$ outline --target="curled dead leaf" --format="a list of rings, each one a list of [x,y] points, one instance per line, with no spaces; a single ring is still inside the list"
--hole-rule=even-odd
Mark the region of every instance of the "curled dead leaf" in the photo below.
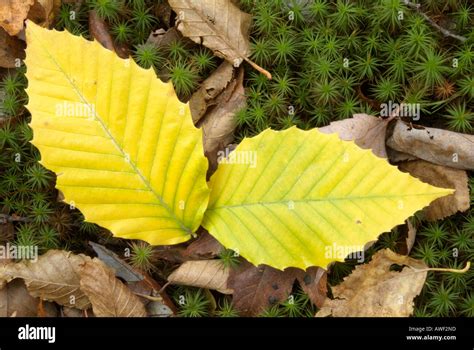
[[[246,98],[243,86],[243,81],[244,71],[240,67],[237,77],[231,81],[221,94],[215,100],[216,106],[208,110],[206,114],[198,125],[202,128],[203,132],[204,152],[209,161],[209,167],[207,175],[209,178],[217,168],[219,159],[227,156],[224,151],[226,147],[233,142],[233,135],[236,127],[235,114],[245,106],[246,102]]]
[[[387,248],[376,253],[368,264],[358,265],[352,273],[340,284],[332,288],[334,299],[327,298],[316,317],[322,317],[330,315],[337,317],[409,317],[413,312],[413,300],[422,290],[427,274],[427,267],[422,261],[396,254]],[[404,267],[400,272],[391,270],[392,265],[400,265]]]
[[[422,160],[404,162],[398,165],[400,170],[406,172],[422,181],[438,187],[449,188],[456,189],[455,193],[435,200],[427,207],[423,209],[425,219],[432,221],[439,220],[454,214],[459,211],[462,212],[468,210],[470,206],[470,201],[468,181],[468,177],[466,171],[435,164]]]
[[[189,261],[185,262],[168,277],[168,281],[173,284],[178,284],[216,290],[224,294],[232,294],[233,290],[228,287],[228,281],[230,270],[219,260],[197,260],[195,261]]]
[[[199,89],[194,93],[189,102],[193,121],[196,125],[199,123],[206,113],[206,111],[217,104],[216,99],[230,83],[234,76],[234,69],[233,65],[225,61],[205,80],[204,80]]]
[[[409,154],[430,162],[448,167],[466,170],[474,170],[474,135],[463,134],[441,129],[410,125],[398,120],[394,126],[392,134],[387,140],[387,145],[397,151]]]

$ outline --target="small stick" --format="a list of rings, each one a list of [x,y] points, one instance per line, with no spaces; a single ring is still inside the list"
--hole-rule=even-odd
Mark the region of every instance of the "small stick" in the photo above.
[[[463,36],[455,34],[445,28],[444,28],[439,25],[420,9],[421,5],[413,3],[408,0],[404,0],[405,5],[414,9],[426,19],[431,25],[437,29],[443,34],[448,37],[450,37],[454,38],[463,42],[467,40],[467,38]]]
[[[22,217],[15,215],[9,216],[11,215],[4,214],[0,214],[0,224],[4,224],[8,222],[27,222],[31,220],[28,218]]]
[[[153,297],[155,296],[146,295],[141,293],[135,292],[134,294],[138,296],[142,297],[151,301],[154,301],[163,302],[163,298],[161,296]]]
[[[434,268],[418,269],[414,269],[416,272],[433,271],[447,272],[458,273],[463,273],[467,272],[470,268],[471,265],[470,260],[463,269],[459,269],[443,268]]]
[[[246,57],[244,57],[244,60],[248,63],[255,69],[259,72],[263,74],[270,80],[272,79],[272,77],[271,73],[266,70],[258,65],[257,64]]]

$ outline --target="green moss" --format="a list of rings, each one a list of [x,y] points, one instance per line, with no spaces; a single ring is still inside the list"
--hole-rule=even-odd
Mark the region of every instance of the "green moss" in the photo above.
[[[466,106],[466,102],[461,104],[454,104],[449,106],[446,111],[447,113],[446,118],[448,127],[454,131],[465,133],[473,131],[474,113]]]
[[[275,318],[280,317],[284,317],[285,315],[283,311],[279,306],[280,305],[274,305],[262,311],[259,315],[259,317]]]
[[[456,302],[458,301],[459,295],[454,290],[453,286],[447,287],[442,283],[437,290],[430,293],[430,298],[428,303],[428,307],[431,311],[433,316],[448,316],[453,315],[456,311]]]
[[[156,67],[160,67],[164,64],[164,59],[163,54],[152,44],[146,43],[137,46],[134,54],[134,58],[137,63],[144,68]]]
[[[132,242],[130,245],[130,255],[129,260],[131,265],[136,268],[142,271],[149,272],[153,270],[155,261],[154,256],[154,250],[153,246],[152,246],[147,243],[139,241],[141,242]]]
[[[128,42],[133,34],[133,31],[131,27],[128,23],[124,22],[118,22],[113,25],[110,32],[118,43],[124,43]]]
[[[298,0],[241,0],[240,5],[254,17],[251,35],[252,60],[270,71],[275,78],[270,81],[245,64],[245,83],[248,106],[237,113],[236,141],[252,136],[268,127],[283,129],[295,125],[303,129],[326,125],[332,121],[349,117],[358,111],[378,115],[377,104],[386,101],[420,103],[422,114],[418,123],[443,125],[455,131],[472,133],[474,86],[472,75],[474,52],[473,7],[466,1],[427,0],[422,2],[422,9],[431,15],[449,19],[454,32],[469,38],[465,43],[445,38],[412,9],[406,8],[401,0],[354,1]],[[32,138],[28,113],[24,107],[26,101],[24,67],[4,77],[0,85],[5,95],[0,110],[9,119],[0,126],[0,210],[4,213],[24,216],[28,223],[15,223],[15,242],[23,244],[37,244],[42,252],[55,247],[85,252],[88,239],[112,242],[123,248],[127,244],[111,238],[103,228],[85,221],[77,211],[57,202],[58,193],[54,188],[55,177],[38,164],[39,152],[27,142]],[[153,29],[168,27],[155,16],[156,2],[149,0],[89,0],[80,5],[62,3],[54,27],[88,37],[88,11],[93,8],[107,23],[116,42],[129,46],[137,62],[144,67],[153,67],[160,75],[171,79],[181,99],[187,100],[199,85],[220,63],[208,49],[180,40],[160,49],[144,43]],[[411,256],[423,260],[430,266],[461,268],[474,256],[472,237],[474,230],[473,210],[464,216],[459,215],[431,225],[417,219],[418,235]],[[467,292],[474,282],[472,270],[464,275],[452,273],[429,273],[425,287],[416,302],[415,316],[473,315],[473,294]],[[192,288],[183,288],[184,305],[175,297],[181,316],[206,316],[210,314],[210,301],[203,292]],[[266,316],[313,316],[315,311],[304,292],[295,291],[296,304],[287,300],[262,312]],[[354,269],[355,261],[332,265],[328,278],[330,285],[337,284]],[[377,244],[366,253],[367,258],[378,249],[385,247],[396,249],[401,238],[395,231],[381,236]],[[153,266],[152,253],[146,246],[133,249],[137,266],[145,270]],[[224,298],[215,314],[219,316],[235,316],[230,299]],[[219,257],[230,266],[237,260],[232,251],[226,251]],[[449,94],[442,89],[452,83],[455,89]],[[474,189],[474,180],[470,177],[470,187]]]
[[[219,304],[219,308],[216,312],[216,316],[221,317],[237,317],[240,315],[239,314],[234,308],[231,301],[227,298],[223,298],[220,302]]]
[[[240,263],[240,261],[238,253],[230,249],[225,249],[219,254],[219,258],[223,264],[226,268],[233,268],[237,267]]]
[[[462,298],[461,309],[461,313],[463,316],[470,317],[474,317],[474,293],[471,293]]]
[[[178,61],[170,63],[168,76],[171,80],[178,95],[187,100],[195,90],[199,81],[199,75],[195,67],[190,64],[183,61]]]
[[[117,20],[120,15],[120,13],[123,8],[123,1],[119,0],[92,0],[88,1],[90,9],[95,11],[99,17],[106,20],[111,21]]]
[[[209,312],[210,302],[204,294],[201,289],[189,288],[184,289],[180,289],[178,293],[175,293],[175,301],[179,308],[178,314],[183,317],[203,317],[208,316]]]

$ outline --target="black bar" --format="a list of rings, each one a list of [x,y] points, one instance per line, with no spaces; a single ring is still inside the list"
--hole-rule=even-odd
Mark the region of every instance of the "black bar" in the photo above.
[[[311,337],[321,345],[328,342],[339,345],[360,344],[354,348],[383,348],[397,346],[405,348],[439,348],[474,349],[474,322],[472,318],[402,318],[386,319],[364,318],[303,318],[299,319],[283,318],[278,319],[258,318],[238,318],[234,319],[216,318],[191,319],[183,318],[155,318],[133,319],[103,318],[2,318],[0,322],[0,350],[31,348],[39,346],[46,348],[62,348],[73,345],[89,348],[95,344],[116,344],[120,349],[129,344],[134,349],[149,343],[165,345],[172,337],[181,344],[188,341],[191,345],[201,337],[228,337],[236,340],[251,336],[266,337],[274,340],[283,337],[291,337],[295,339]],[[50,343],[46,340],[18,340],[20,327],[55,327],[55,343]],[[426,337],[426,339],[407,339],[407,336],[415,336]],[[456,337],[456,339],[436,339],[429,337]],[[161,340],[168,337],[167,341]]]

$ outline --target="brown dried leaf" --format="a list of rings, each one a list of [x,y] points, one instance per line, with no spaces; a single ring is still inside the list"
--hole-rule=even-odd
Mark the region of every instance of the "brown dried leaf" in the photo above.
[[[90,10],[89,13],[89,29],[90,33],[103,47],[112,51],[115,51],[113,40],[108,30],[108,27],[104,20],[100,18],[94,10]]]
[[[156,296],[160,293],[164,303],[172,312],[177,310],[168,295],[162,290],[162,286],[159,284],[150,276],[146,272],[139,271],[131,266],[112,251],[105,247],[94,242],[89,242],[89,243],[97,254],[99,259],[115,271],[115,275],[123,280],[127,283],[127,286],[132,292],[150,296]]]
[[[327,293],[327,274],[325,270],[321,268],[317,267],[311,267],[306,270],[306,272],[300,269],[297,275],[298,282],[303,290],[308,296],[313,304],[317,306],[318,308],[322,306],[326,297]]]
[[[224,248],[214,237],[204,230],[195,241],[194,241],[188,246],[184,252],[184,256],[188,257],[195,260],[206,258],[207,259],[213,258],[220,254],[224,249]]]
[[[37,298],[37,305],[38,303],[37,310],[37,316],[40,317],[57,317],[58,315],[58,310],[56,304],[49,302],[41,300],[43,299]],[[28,292],[25,287],[24,287],[26,292],[28,293]],[[22,317],[18,315],[17,313],[17,317]],[[24,286],[24,283],[22,283],[23,285]],[[13,282],[17,280],[12,281]]]
[[[182,245],[175,245],[173,246],[157,246],[154,253],[157,259],[161,259],[169,262],[175,264],[180,264],[184,262],[190,260],[184,255],[186,248]]]
[[[9,283],[0,290],[0,317],[9,317],[13,315],[21,317],[35,317],[37,314],[37,308],[39,299],[31,296],[28,292],[23,281],[18,279]]]
[[[435,200],[427,207],[422,210],[426,220],[433,221],[438,220],[454,214],[459,211],[464,211],[470,208],[470,203],[468,177],[466,171],[447,167],[435,164],[422,160],[416,160],[399,164],[399,170],[406,172],[422,181],[438,187],[456,189],[455,193]]]
[[[271,74],[257,65],[248,58],[250,54],[249,33],[251,21],[251,15],[243,12],[234,4],[229,0],[169,0],[169,4],[178,15],[177,22],[177,27],[184,36],[188,37],[195,42],[203,45],[213,50],[216,56],[223,58],[232,64],[237,68],[245,60],[260,72],[271,78]]]
[[[198,124],[201,119],[209,108],[217,104],[216,97],[218,97],[229,84],[234,75],[234,69],[233,65],[225,61],[201,84],[201,86],[192,96],[189,102],[192,116],[194,124]]]
[[[36,262],[31,261],[15,263],[10,263],[6,265],[0,266],[0,280],[4,279],[7,281],[17,278],[23,279],[31,295],[36,297],[40,297],[44,300],[54,301],[61,305],[83,309],[90,307],[90,303],[86,295],[80,290],[79,283],[79,271],[80,265],[91,259],[83,254],[75,255],[69,252],[57,250],[51,250],[39,257]]]
[[[418,158],[414,156],[407,153],[397,151],[386,145],[387,154],[389,159],[390,163],[398,163],[404,161],[416,160]]]
[[[89,31],[93,38],[96,40],[105,48],[115,52],[118,56],[125,59],[129,57],[130,53],[128,48],[126,44],[114,43],[108,27],[107,23],[97,15],[96,11],[92,10],[89,13]]]
[[[243,262],[238,268],[231,270],[228,282],[228,287],[234,290],[233,297],[233,307],[243,316],[256,316],[262,313],[266,309],[287,299],[291,293],[293,285],[300,270],[292,268],[287,269],[283,271],[275,269],[269,266],[263,265],[256,267],[247,262]]]
[[[23,281],[19,279],[15,279],[6,285],[4,288],[0,289],[0,317],[10,317],[14,315],[17,317],[34,317],[38,316],[38,308],[40,299],[30,295]],[[44,316],[55,317],[57,314],[54,304],[46,303],[43,306]]]
[[[10,259],[5,259],[7,258],[0,257],[0,271],[4,268],[2,267],[10,263]],[[4,276],[3,278],[0,274],[0,289],[4,288],[7,283],[7,281]]]
[[[122,282],[115,277],[115,272],[95,257],[92,261],[85,262],[82,266],[80,272],[81,277],[80,282],[81,289],[90,299],[94,313],[98,317],[146,317],[146,312],[144,306],[138,297],[131,292]]]
[[[417,231],[413,224],[412,224],[410,220],[406,220],[407,226],[407,231],[406,246],[407,248],[406,255],[410,254],[411,250],[413,247],[415,242],[416,236]]]
[[[35,0],[3,0],[0,4],[0,26],[4,28],[9,35],[13,36],[18,34],[23,28],[23,23],[26,18],[30,8],[33,4]]]
[[[85,317],[84,312],[84,311],[75,308],[63,307],[62,308],[62,316],[65,317],[76,318],[80,318]]]
[[[337,133],[342,140],[349,141],[353,141],[360,147],[364,149],[372,149],[374,154],[382,158],[387,158],[387,154],[385,144],[385,140],[388,123],[393,119],[391,118],[384,119],[364,114],[354,114],[352,118],[332,122],[327,126],[319,128],[319,131],[328,134]]]
[[[25,54],[24,50],[27,45],[22,41],[16,37],[9,36],[7,32],[0,28],[0,67],[9,68],[15,68],[19,63],[18,59],[21,60],[25,58]]]
[[[411,126],[399,120],[395,125],[392,135],[387,140],[387,145],[395,150],[413,155],[421,159],[437,164],[459,169],[470,170],[474,170],[474,135],[470,135],[453,132],[447,130],[418,126]]]
[[[209,161],[208,178],[217,168],[219,158],[227,156],[224,151],[225,147],[232,143],[233,139],[233,134],[236,127],[235,114],[245,106],[246,102],[246,98],[243,85],[243,79],[244,73],[243,68],[240,68],[237,77],[231,81],[225,89],[216,99],[216,106],[208,111],[199,125],[203,131],[204,152]]]
[[[151,32],[147,40],[147,44],[153,44],[156,48],[160,49],[165,47],[174,41],[181,40],[182,38],[181,34],[177,31],[178,30],[174,27],[167,30],[161,28]]]
[[[157,246],[155,249],[154,254],[156,258],[165,260],[174,264],[180,264],[186,261],[194,260],[209,259],[214,257],[220,253],[223,248],[221,244],[210,235],[209,235],[205,229],[200,228],[198,232],[198,239],[186,246],[185,244],[166,246]]]
[[[168,281],[173,284],[184,285],[216,290],[224,294],[232,294],[233,290],[228,287],[229,269],[225,267],[221,260],[198,260],[196,261],[188,261],[184,263],[169,276]]]
[[[40,25],[44,27],[49,27],[53,22],[55,14],[58,11],[61,4],[61,0],[35,0],[35,2],[30,9],[27,18]]]
[[[315,317],[322,317],[332,315],[336,317],[409,317],[413,311],[413,299],[421,292],[427,275],[426,266],[422,261],[396,254],[387,248],[376,253],[368,264],[359,265],[342,283],[332,288],[334,299],[327,298],[323,306]],[[390,267],[394,264],[404,266],[401,272],[395,271],[390,271]]]

